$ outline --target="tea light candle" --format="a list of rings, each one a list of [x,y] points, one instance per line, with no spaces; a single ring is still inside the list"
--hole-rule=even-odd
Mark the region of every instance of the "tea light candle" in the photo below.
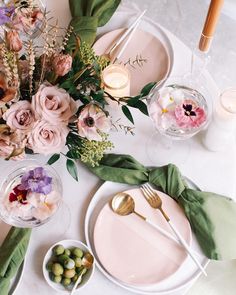
[[[118,98],[131,95],[130,94],[130,74],[128,70],[122,65],[118,64],[112,64],[105,68],[102,74],[102,78],[104,85],[104,90],[115,98]]]
[[[211,124],[210,124],[203,140],[204,145],[210,150],[215,151],[219,151],[224,149],[230,141],[232,141],[236,127],[236,89],[228,89],[221,94],[219,100],[216,105]]]

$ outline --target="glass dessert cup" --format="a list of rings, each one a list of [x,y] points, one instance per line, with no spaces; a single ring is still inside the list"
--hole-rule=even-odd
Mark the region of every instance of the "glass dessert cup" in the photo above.
[[[10,172],[3,182],[0,191],[0,218],[6,223],[14,226],[26,228],[32,228],[37,227],[46,223],[53,217],[62,205],[62,184],[60,178],[54,169],[48,165],[42,165],[35,161],[26,160],[19,163],[18,168]]]
[[[197,77],[197,80],[191,73],[182,77],[169,77],[162,87],[160,82],[152,89],[147,99],[149,116],[153,121],[156,132],[149,140],[147,144],[147,153],[152,162],[159,165],[173,163],[178,165],[185,161],[189,154],[190,148],[190,143],[189,139],[207,127],[212,113],[212,101],[210,92],[206,84],[206,80],[203,76]]]

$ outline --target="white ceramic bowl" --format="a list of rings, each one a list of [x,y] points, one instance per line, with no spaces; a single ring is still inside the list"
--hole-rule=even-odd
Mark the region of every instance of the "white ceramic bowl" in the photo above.
[[[75,240],[63,240],[58,242],[51,246],[49,250],[47,252],[44,258],[43,265],[43,271],[44,277],[47,282],[52,288],[61,293],[65,293],[69,294],[70,292],[69,287],[67,290],[62,284],[56,283],[55,283],[50,279],[48,270],[46,269],[46,265],[53,255],[52,249],[57,245],[61,244],[64,248],[77,247],[81,249],[85,252],[89,252],[92,254],[89,248],[83,243],[79,241]],[[93,263],[93,266],[87,271],[82,280],[75,291],[79,290],[85,286],[89,281],[93,275],[95,266]]]

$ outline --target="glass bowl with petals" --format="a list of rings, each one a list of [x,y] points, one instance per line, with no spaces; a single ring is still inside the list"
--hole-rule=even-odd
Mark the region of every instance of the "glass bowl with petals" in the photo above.
[[[162,159],[167,162],[175,162],[174,158],[178,159],[180,163],[188,154],[189,146],[187,142],[183,141],[192,137],[202,130],[206,128],[211,117],[212,111],[212,100],[210,88],[207,84],[206,79],[202,76],[196,79],[191,73],[182,77],[171,77],[166,80],[164,84],[158,83],[151,91],[147,99],[148,109],[149,115],[153,122],[157,133],[153,136],[152,141],[148,143],[149,147],[152,146],[162,155]],[[152,150],[151,155],[156,154]]]
[[[44,1],[40,0],[27,1],[21,0],[17,1],[13,0],[5,0],[0,3],[0,23],[4,26],[6,31],[12,30],[18,32],[22,37],[25,36],[29,37],[31,39],[38,37],[42,32],[44,28],[46,23],[45,18],[46,18],[45,11],[45,5]]]
[[[60,178],[54,169],[48,165],[41,166],[39,162],[27,160],[17,165],[17,169],[11,171],[2,183],[0,191],[0,218],[6,223],[14,226],[26,228],[32,228],[37,227],[49,221],[58,210],[62,203],[62,184]]]

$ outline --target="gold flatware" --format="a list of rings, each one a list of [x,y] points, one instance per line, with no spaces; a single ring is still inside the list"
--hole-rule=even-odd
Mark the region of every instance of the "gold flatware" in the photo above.
[[[178,230],[175,226],[171,221],[169,217],[164,211],[162,208],[162,201],[160,197],[157,193],[151,186],[151,185],[147,183],[142,185],[141,186],[140,188],[145,198],[151,207],[159,210],[165,219],[168,223],[173,232],[176,236],[179,241],[186,250],[192,259],[204,275],[207,276],[206,272],[200,263],[196,258],[194,255],[193,251],[186,242]]]
[[[88,270],[92,267],[94,261],[94,257],[89,253],[86,253],[82,259],[82,265],[83,267],[72,289],[70,294],[72,295],[76,289],[79,283],[81,282],[82,278],[82,277],[86,272]]]
[[[149,224],[156,229],[166,237],[170,239],[179,244],[178,240],[169,233],[151,221],[147,219],[147,218],[136,211],[135,210],[135,204],[134,200],[129,194],[125,193],[122,192],[117,194],[112,198],[111,205],[112,210],[117,214],[123,216],[134,214]]]

